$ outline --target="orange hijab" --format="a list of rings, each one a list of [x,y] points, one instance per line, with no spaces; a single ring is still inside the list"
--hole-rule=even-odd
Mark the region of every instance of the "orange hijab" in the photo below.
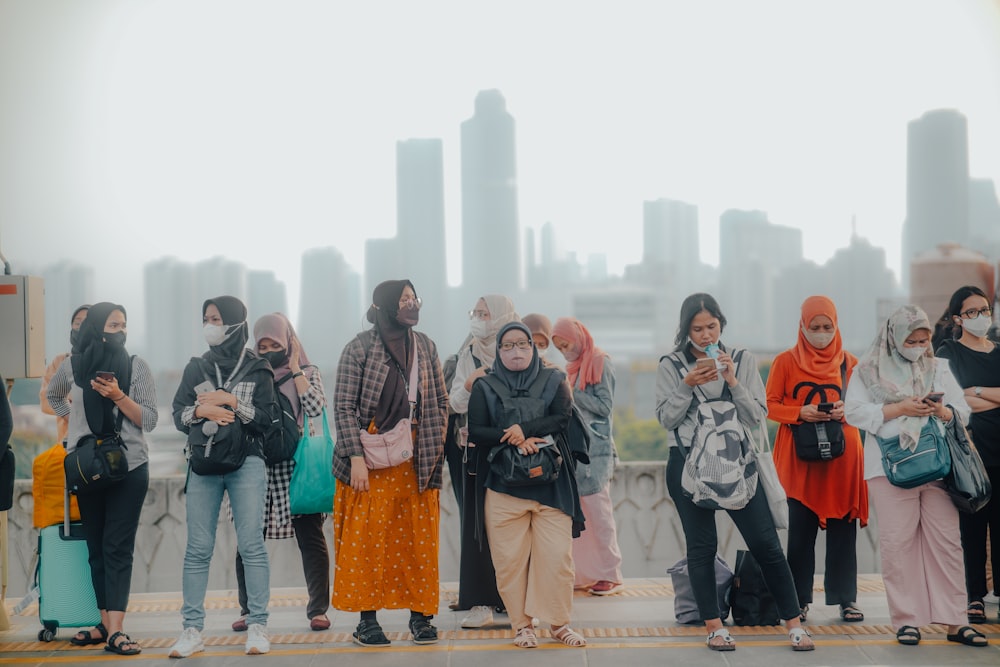
[[[579,381],[578,386],[580,390],[584,390],[588,385],[599,384],[603,374],[604,360],[608,355],[599,348],[595,347],[593,339],[589,331],[578,319],[570,317],[563,317],[558,319],[552,329],[551,336],[559,336],[574,345],[579,354],[575,360],[566,364],[566,370],[570,387]]]
[[[790,352],[800,368],[808,374],[817,378],[837,378],[835,384],[840,385],[840,368],[845,358],[842,343],[842,339],[837,319],[836,308],[832,300],[824,296],[811,296],[804,301],[801,308],[801,316],[797,344]],[[808,342],[803,331],[815,317],[822,315],[830,318],[836,328],[833,340],[825,349],[818,349]]]

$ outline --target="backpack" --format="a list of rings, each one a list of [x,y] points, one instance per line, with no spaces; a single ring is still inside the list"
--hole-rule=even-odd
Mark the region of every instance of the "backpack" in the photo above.
[[[222,426],[211,420],[205,420],[201,423],[192,425],[188,434],[186,449],[191,470],[197,475],[223,475],[239,469],[244,463],[247,453],[247,447],[244,441],[242,421],[238,417],[229,424]],[[209,386],[213,389],[221,388],[228,391],[242,380],[250,371],[261,368],[251,360],[244,360],[241,354],[241,361],[228,380],[222,382],[220,369],[215,364],[216,378],[210,377],[208,362],[200,358],[194,358],[206,380],[198,386]]]
[[[693,436],[689,447],[684,446],[677,429],[673,432],[675,440],[686,457],[681,477],[682,492],[698,506],[709,509],[739,510],[746,506],[757,492],[758,475],[753,442],[746,428],[739,420],[728,384],[724,382],[722,396],[710,400],[699,386],[695,396],[698,401]],[[687,369],[675,353],[667,356],[683,378]],[[733,358],[738,369],[743,350],[738,350]]]
[[[288,374],[279,381],[274,383],[276,399],[278,410],[275,421],[277,428],[273,428],[265,439],[264,444],[264,454],[266,463],[270,465],[289,460],[293,458],[302,434],[289,399],[279,389],[282,385],[290,380],[292,376]]]
[[[730,592],[730,601],[734,624],[742,626],[771,626],[780,625],[780,618],[775,599],[768,589],[759,565],[750,552],[745,550],[738,550],[735,571]]]

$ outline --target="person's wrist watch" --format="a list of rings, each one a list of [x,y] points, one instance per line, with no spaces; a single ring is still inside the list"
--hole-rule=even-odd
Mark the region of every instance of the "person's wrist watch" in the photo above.
[[[982,393],[982,387],[980,386],[975,386],[973,389],[974,395],[977,397],[981,397]]]

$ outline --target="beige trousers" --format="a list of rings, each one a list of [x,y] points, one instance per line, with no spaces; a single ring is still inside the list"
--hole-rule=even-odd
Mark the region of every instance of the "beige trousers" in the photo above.
[[[508,613],[512,627],[516,630],[531,625],[533,617],[557,626],[569,623],[572,606],[574,575],[572,555],[572,518],[561,511],[534,501],[522,499],[487,489],[485,500],[485,522],[497,579],[497,587]]]

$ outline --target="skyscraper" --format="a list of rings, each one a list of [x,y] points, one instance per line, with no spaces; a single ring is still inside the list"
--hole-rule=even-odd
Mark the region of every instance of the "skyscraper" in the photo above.
[[[259,317],[266,314],[276,312],[288,313],[285,287],[284,283],[278,280],[273,271],[257,270],[251,270],[246,273],[248,318],[252,333],[252,326]]]
[[[341,253],[334,247],[308,249],[303,255],[301,265],[301,284],[299,314],[296,328],[311,361],[325,373],[335,368],[342,350],[348,341],[362,329],[362,303],[360,277],[347,263]]]
[[[73,311],[80,305],[93,301],[94,287],[94,272],[92,268],[69,262],[60,262],[45,268],[42,273],[45,295],[44,303],[45,331],[45,357],[47,363],[60,353],[66,352],[70,350],[69,335]]]
[[[942,109],[928,112],[908,124],[907,161],[907,208],[902,241],[902,284],[904,292],[909,292],[909,265],[916,256],[944,242],[952,241],[964,245],[969,244],[969,180],[967,119],[956,110]]]
[[[515,133],[515,121],[507,111],[504,98],[498,90],[485,90],[476,95],[474,116],[461,124],[462,224],[462,242],[463,292],[471,298],[489,293],[516,293],[521,286],[520,236],[517,193]]]
[[[144,297],[146,306],[146,333],[147,347],[144,357],[155,372],[180,371],[191,357],[204,351],[205,346],[201,334],[200,302],[196,296],[194,267],[169,256],[146,264],[144,268]]]

